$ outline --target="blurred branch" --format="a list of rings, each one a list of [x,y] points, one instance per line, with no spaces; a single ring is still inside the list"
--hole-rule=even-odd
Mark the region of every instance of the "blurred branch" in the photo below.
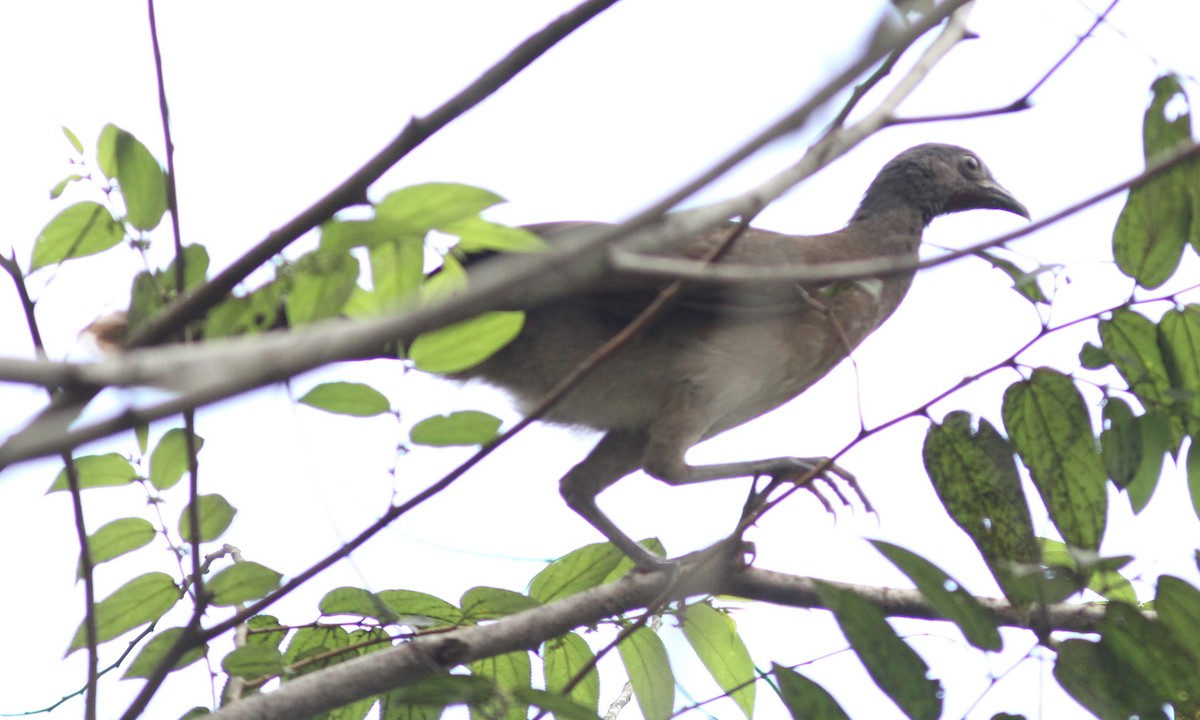
[[[795,607],[822,609],[814,579],[741,566],[737,559],[720,554],[686,564],[673,579],[669,572],[634,572],[618,581],[490,623],[422,636],[387,650],[360,657],[293,680],[274,691],[227,705],[212,716],[216,720],[246,720],[270,717],[277,720],[305,718],[378,693],[413,684],[421,679],[441,675],[456,666],[506,653],[524,651],[579,627],[595,626],[607,618],[649,606],[662,597],[674,580],[682,588],[674,597],[723,594]],[[1093,632],[1104,613],[1104,605],[1059,603],[1043,608],[1016,609],[1002,599],[978,599],[987,615],[999,625],[1033,629],[1049,617],[1053,631]],[[887,616],[939,620],[943,617],[918,591],[822,581],[867,600]]]
[[[79,406],[60,402],[0,446],[0,467],[120,432],[134,426],[243,393],[329,363],[375,356],[379,348],[502,306],[544,303],[587,286],[610,271],[605,246],[619,239],[636,249],[652,248],[688,234],[702,231],[734,215],[751,215],[884,126],[896,107],[965,34],[965,0],[950,0],[890,41],[881,31],[855,62],[820,88],[809,99],[701,175],[619,225],[601,229],[591,228],[563,237],[564,253],[506,256],[482,263],[465,292],[427,306],[412,308],[397,315],[359,322],[327,321],[299,331],[207,343],[200,347],[176,347],[131,351],[121,358],[94,366],[88,372],[91,383],[113,370],[107,384],[156,386],[181,391],[181,395],[143,409],[128,409],[117,416],[72,428]],[[811,114],[891,51],[907,46],[950,14],[951,20],[913,68],[868,117],[847,129],[834,128],[797,163],[751,191],[721,203],[665,216],[667,211],[769,143],[801,127]]]

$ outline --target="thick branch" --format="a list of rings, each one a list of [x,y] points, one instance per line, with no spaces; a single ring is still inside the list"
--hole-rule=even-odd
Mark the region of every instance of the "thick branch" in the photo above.
[[[696,562],[681,570],[673,591],[666,572],[634,572],[619,581],[488,624],[423,636],[391,649],[357,658],[289,682],[272,693],[251,697],[221,709],[213,718],[221,720],[234,720],[302,718],[448,671],[458,665],[510,652],[528,650],[578,627],[594,626],[606,618],[651,606],[665,595],[678,598],[714,594],[728,594],[790,606],[823,609],[812,579],[740,566],[737,562]],[[982,599],[981,604],[998,625],[1043,629],[1047,617],[1053,631],[1092,632],[1103,613],[1103,606],[1057,604],[1043,609],[1016,611],[1003,600]],[[829,583],[863,597],[889,616],[936,620],[943,619],[918,591]],[[1036,617],[1036,626],[1027,618]]]

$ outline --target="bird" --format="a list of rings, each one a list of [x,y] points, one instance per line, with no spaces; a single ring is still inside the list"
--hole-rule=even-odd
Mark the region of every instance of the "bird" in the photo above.
[[[913,269],[847,282],[748,282],[738,285],[688,284],[668,308],[597,367],[540,418],[544,421],[604,432],[590,453],[560,479],[560,492],[567,504],[644,570],[675,565],[637,544],[596,505],[597,495],[617,481],[639,470],[671,486],[742,477],[800,480],[820,473],[827,459],[782,457],[704,465],[689,465],[684,456],[695,444],[749,421],[797,397],[834,368],[895,311],[913,282]],[[924,229],[938,216],[975,209],[996,209],[1030,219],[1029,211],[999,183],[975,153],[957,146],[931,143],[909,148],[887,163],[870,184],[847,225],[837,232],[806,237],[747,227],[720,256],[718,263],[755,267],[819,267],[823,264],[884,258],[915,263]],[[538,405],[558,382],[628,324],[670,281],[626,276],[526,310],[523,328],[512,342],[481,363],[454,376],[461,380],[478,379],[510,393],[524,412]],[[656,248],[654,255],[685,259],[702,259],[728,238],[732,222]],[[553,246],[556,237],[603,223],[559,222],[527,226]]]

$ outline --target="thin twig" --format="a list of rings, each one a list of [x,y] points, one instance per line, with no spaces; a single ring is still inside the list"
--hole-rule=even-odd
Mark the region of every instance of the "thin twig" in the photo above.
[[[72,502],[73,520],[80,551],[80,571],[84,585],[85,605],[84,623],[87,657],[87,677],[84,716],[86,720],[95,720],[97,715],[99,668],[97,620],[95,614],[96,603],[94,573],[94,563],[91,552],[82,503],[82,489],[77,466],[69,452],[63,452],[62,459]],[[46,354],[35,312],[35,304],[31,299],[22,273],[14,255],[12,260],[0,257],[0,263],[10,276],[20,298],[36,356],[45,360]],[[54,395],[47,389],[52,400]]]
[[[1063,67],[1066,62],[1098,28],[1120,1],[1114,0],[1105,10],[1097,16],[1094,22],[1084,34],[1080,36],[1068,51],[1027,91],[1020,97],[1008,104],[990,109],[974,111],[893,119],[890,124],[895,125],[936,122],[955,120],[962,120],[993,116],[1022,111],[1032,107],[1032,96],[1055,74]]]

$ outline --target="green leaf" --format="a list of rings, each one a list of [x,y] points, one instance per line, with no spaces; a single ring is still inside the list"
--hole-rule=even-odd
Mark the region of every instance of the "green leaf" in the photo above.
[[[1107,508],[1106,475],[1083,400],[1070,377],[1048,368],[1036,369],[1030,380],[1014,383],[1005,393],[1003,411],[1005,426],[1014,445],[1026,465],[1055,525],[1069,545],[1093,550],[1097,549],[1104,534]]]
[[[320,227],[321,236],[319,246],[322,251],[341,253],[356,247],[372,248],[376,246],[397,242],[414,242],[423,248],[423,232],[407,231],[400,225],[376,217],[365,220],[351,220],[333,219]]]
[[[1200,446],[1196,439],[1193,439],[1189,449],[1186,465],[1188,488],[1194,511],[1199,518],[1200,516]]]
[[[1192,658],[1200,659],[1200,590],[1175,576],[1163,575],[1158,579],[1154,606],[1160,621]]]
[[[418,236],[391,242],[382,242],[368,248],[372,280],[372,291],[356,287],[343,311],[350,317],[373,317],[391,312],[405,300],[414,297],[424,278],[424,247]]]
[[[1147,617],[1136,609],[1123,603],[1110,603],[1100,624],[1101,644],[1111,649],[1114,656],[1129,669],[1128,675],[1138,677],[1142,685],[1152,690],[1161,702],[1171,702],[1182,717],[1194,717],[1200,710],[1200,697],[1196,696],[1195,689],[1200,687],[1200,658],[1189,657],[1169,628]]]
[[[1185,307],[1168,310],[1161,318],[1158,327],[1158,340],[1171,384],[1171,390],[1174,401],[1172,408],[1173,412],[1186,432],[1194,437],[1200,436],[1200,305],[1192,304]]]
[[[205,584],[205,589],[210,594],[211,604],[219,606],[229,606],[260,598],[279,587],[282,574],[257,563],[244,561],[236,563],[217,574]]]
[[[202,245],[190,244],[183,247],[184,289],[188,290],[198,286],[206,280],[210,259],[206,248]],[[176,288],[176,266],[178,258],[172,260],[161,274],[164,286],[174,289]]]
[[[83,201],[64,208],[43,228],[36,239],[31,258],[31,271],[72,259],[100,253],[117,245],[125,238],[124,229],[104,206],[92,201]]]
[[[80,141],[73,131],[72,131],[67,127],[63,125],[62,131],[76,152],[82,154],[84,149]]]
[[[167,629],[157,633],[137,654],[122,677],[126,679],[141,678],[149,678],[169,651],[184,634],[185,630],[177,627]],[[191,647],[172,665],[173,670],[181,669],[201,659],[207,652],[207,643]]]
[[[244,297],[230,297],[210,311],[206,320],[204,333],[205,339],[211,339],[263,332],[275,326],[280,321],[279,312],[281,307],[284,282],[274,280]]]
[[[1031,519],[1011,449],[1006,440],[985,420],[981,419],[977,431],[972,430],[970,416],[964,412],[953,412],[946,416],[942,425],[932,425],[926,438],[923,452],[925,466],[939,497],[952,518],[972,538],[1007,597],[1017,604],[1032,601],[1037,597],[1022,597],[1013,586],[1012,565],[1037,565],[1039,555]]]
[[[477,217],[470,217],[439,227],[443,232],[461,238],[455,248],[458,252],[470,254],[487,251],[504,252],[535,252],[544,251],[547,247],[545,241],[529,230],[492,223]]]
[[[1100,644],[1077,639],[1066,639],[1057,647],[1058,657],[1053,671],[1055,679],[1074,699],[1102,720],[1128,720],[1134,716],[1144,720],[1166,720],[1159,701],[1136,676],[1126,670],[1110,649]]]
[[[95,618],[98,643],[107,642],[137,627],[157,620],[176,604],[180,596],[179,589],[168,574],[152,571],[132,579],[95,606]],[[85,646],[87,641],[85,623],[80,623],[68,650],[68,654]]]
[[[399,619],[388,605],[376,595],[364,589],[351,587],[341,587],[328,592],[321,600],[318,606],[321,613],[325,615],[348,615],[379,619],[385,623],[394,623]]]
[[[1157,340],[1157,329],[1151,321],[1138,313],[1128,310],[1118,310],[1113,313],[1111,319],[1099,322],[1099,331],[1106,354],[1121,374],[1130,389],[1149,410],[1162,407],[1170,403],[1170,381]]]
[[[298,402],[332,413],[360,417],[367,417],[390,412],[390,403],[383,394],[366,384],[346,382],[331,382],[318,385],[305,394]]]
[[[1038,276],[1047,269],[1042,266],[1029,273],[1023,270],[1013,262],[999,256],[994,251],[982,250],[975,253],[975,255],[987,261],[995,268],[1000,270],[1009,276],[1014,284],[1014,290],[1032,303],[1049,303],[1048,299],[1042,291],[1038,283]]]
[[[479,660],[469,663],[468,667],[474,676],[491,679],[502,692],[494,703],[487,703],[481,708],[473,705],[471,709],[471,717],[477,720],[492,720],[498,718],[509,720],[526,720],[528,713],[528,706],[520,702],[513,702],[505,695],[514,690],[529,688],[531,683],[531,663],[528,651],[521,650]]]
[[[672,716],[674,707],[675,679],[662,641],[656,633],[644,627],[639,627],[633,631],[618,644],[618,651],[626,670],[641,712],[646,720],[666,720]]]
[[[899,546],[880,540],[870,540],[877,550],[909,577],[925,597],[941,615],[954,622],[972,645],[981,649],[999,651],[1003,645],[996,623],[987,614],[971,593],[967,592],[962,585],[926,559]]]
[[[124,457],[115,453],[109,453],[102,455],[94,455],[75,458],[74,461],[80,490],[103,487],[125,486],[137,479],[137,472],[131,463]],[[53,492],[69,490],[67,471],[64,467],[58,474],[47,492]]]
[[[1069,547],[1064,543],[1048,538],[1037,538],[1041,547],[1044,562],[1049,566],[1067,569],[1079,576],[1074,585],[1080,588],[1085,587],[1109,600],[1137,604],[1137,596],[1130,581],[1119,573],[1119,569],[1129,562],[1130,557],[1106,558],[1095,557],[1091,562],[1081,562],[1081,558],[1093,553]]]
[[[606,584],[619,580],[637,568],[632,559],[622,553],[622,557],[600,584]],[[662,542],[657,538],[646,538],[638,541],[638,544],[660,558],[666,558],[668,555]]]
[[[547,692],[555,694],[562,694],[568,682],[579,674],[585,668],[589,668],[587,672],[569,693],[569,698],[577,704],[595,711],[599,703],[599,675],[593,664],[594,654],[584,639],[574,632],[569,632],[564,635],[547,641],[544,645],[542,654],[545,685]]]
[[[435,596],[418,591],[402,590],[385,590],[375,594],[400,618],[398,623],[420,628],[459,625],[463,619],[463,612],[452,604]]]
[[[247,638],[247,644],[265,645],[274,648],[278,647],[287,634],[287,630],[281,627],[278,617],[268,615],[257,615],[247,619],[246,624],[250,631]]]
[[[125,334],[137,331],[147,319],[155,315],[166,305],[168,298],[165,290],[159,283],[155,276],[149,272],[143,271],[136,274],[131,285],[129,306],[127,313]]]
[[[305,674],[338,662],[333,656],[317,661],[311,661],[310,657],[330,655],[334,651],[346,648],[350,643],[350,634],[340,626],[321,626],[302,627],[293,634],[283,655],[285,665],[297,670],[299,674]],[[302,662],[303,668],[298,667]]]
[[[89,536],[88,545],[93,566],[113,559],[149,544],[156,534],[154,527],[147,521],[141,518],[122,518],[107,523]],[[77,573],[77,578],[83,578],[81,563]]]
[[[483,705],[497,696],[497,688],[490,679],[484,677],[461,675],[442,675],[424,679],[413,684],[390,692],[384,699],[384,714],[393,708],[409,705],[440,707],[458,704]],[[408,718],[427,717],[437,718],[440,713],[435,713],[431,716],[421,715],[400,715],[396,717]]]
[[[697,603],[688,606],[680,617],[683,631],[687,640],[721,689],[736,703],[748,720],[752,720],[755,701],[757,673],[753,662],[732,618],[726,613],[720,612],[707,603]]]
[[[610,543],[597,543],[583,546],[554,561],[531,579],[528,595],[538,602],[544,604],[568,597],[582,591],[602,584],[625,555]]]
[[[147,148],[131,134],[109,123],[102,129],[97,146],[97,163],[108,178],[118,180],[127,211],[126,219],[135,227],[144,231],[151,230],[159,224],[167,206],[166,177],[161,167]]]
[[[173,428],[164,433],[150,456],[150,481],[158,490],[165,490],[177,484],[189,467],[189,455],[187,431],[182,428]],[[196,434],[193,438],[194,449],[198,455],[205,441]]]
[[[512,692],[513,698],[524,703],[553,714],[556,720],[600,720],[595,712],[567,698],[553,693],[530,688],[515,688]]]
[[[447,254],[442,257],[442,265],[424,281],[419,290],[418,295],[421,302],[426,304],[442,298],[450,296],[465,289],[468,283],[466,270],[453,254]]]
[[[524,323],[524,312],[499,311],[486,313],[470,319],[419,335],[413,341],[409,349],[409,356],[417,368],[432,373],[447,374],[461,371],[475,366],[487,359],[517,337]]]
[[[230,525],[237,511],[224,497],[218,494],[199,495],[196,500],[200,524],[198,538],[192,531],[192,523],[191,502],[186,506],[180,516],[178,527],[182,538],[187,542],[210,542],[221,536]]]
[[[282,655],[277,648],[265,645],[246,645],[235,649],[222,659],[221,666],[224,671],[231,676],[249,679],[256,679],[281,675],[285,668]]]
[[[289,326],[293,328],[341,315],[344,307],[356,287],[360,271],[358,261],[347,252],[337,253],[318,250],[301,258],[293,270],[291,292],[285,297],[285,310]]]
[[[1142,462],[1143,446],[1142,431],[1129,405],[1119,398],[1107,397],[1105,401],[1103,412],[1104,429],[1100,436],[1103,462],[1107,475],[1117,487],[1124,489],[1132,483]]]
[[[50,192],[50,197],[52,200],[60,197],[71,183],[77,182],[83,179],[83,176],[76,174],[71,174],[66,177],[54,185]]]
[[[1113,235],[1113,253],[1119,269],[1146,288],[1157,288],[1176,271],[1195,216],[1199,215],[1193,184],[1198,164],[1189,162],[1131,189],[1126,204],[1119,217]],[[1168,103],[1174,108],[1180,104],[1187,105],[1187,97],[1178,78],[1172,74],[1157,78],[1151,88],[1153,97],[1144,117],[1143,136],[1144,154],[1148,164],[1191,140],[1190,110],[1169,116],[1167,112]]]
[[[460,411],[445,415],[434,416],[421,421],[412,428],[410,435],[411,443],[436,447],[483,445],[495,439],[501,423],[500,419],[487,413],[476,411]]]
[[[776,678],[780,698],[789,711],[794,720],[851,720],[832,696],[818,684],[789,668],[773,663],[772,673]]]
[[[1080,351],[1079,356],[1081,366],[1088,369],[1101,369],[1111,364],[1110,360],[1102,348],[1090,343],[1084,343]]]
[[[527,596],[510,590],[488,587],[474,587],[465,592],[460,601],[463,619],[472,622],[500,618],[539,606],[538,602]]]
[[[878,609],[868,601],[851,592],[817,581],[816,586],[821,602],[832,611],[848,642],[857,654],[875,683],[913,720],[934,720],[940,716],[942,707],[942,691],[940,682],[929,678],[928,666],[895,632]]]
[[[390,193],[374,206],[376,217],[387,222],[397,229],[423,236],[426,232],[478,214],[487,208],[505,201],[501,197],[484,189],[453,183],[426,183],[403,188]]]
[[[1134,513],[1139,513],[1146,507],[1156,488],[1160,478],[1165,454],[1170,450],[1172,442],[1172,429],[1170,419],[1162,412],[1149,411],[1136,418],[1138,428],[1141,434],[1143,450],[1140,463],[1132,481],[1125,489]]]

